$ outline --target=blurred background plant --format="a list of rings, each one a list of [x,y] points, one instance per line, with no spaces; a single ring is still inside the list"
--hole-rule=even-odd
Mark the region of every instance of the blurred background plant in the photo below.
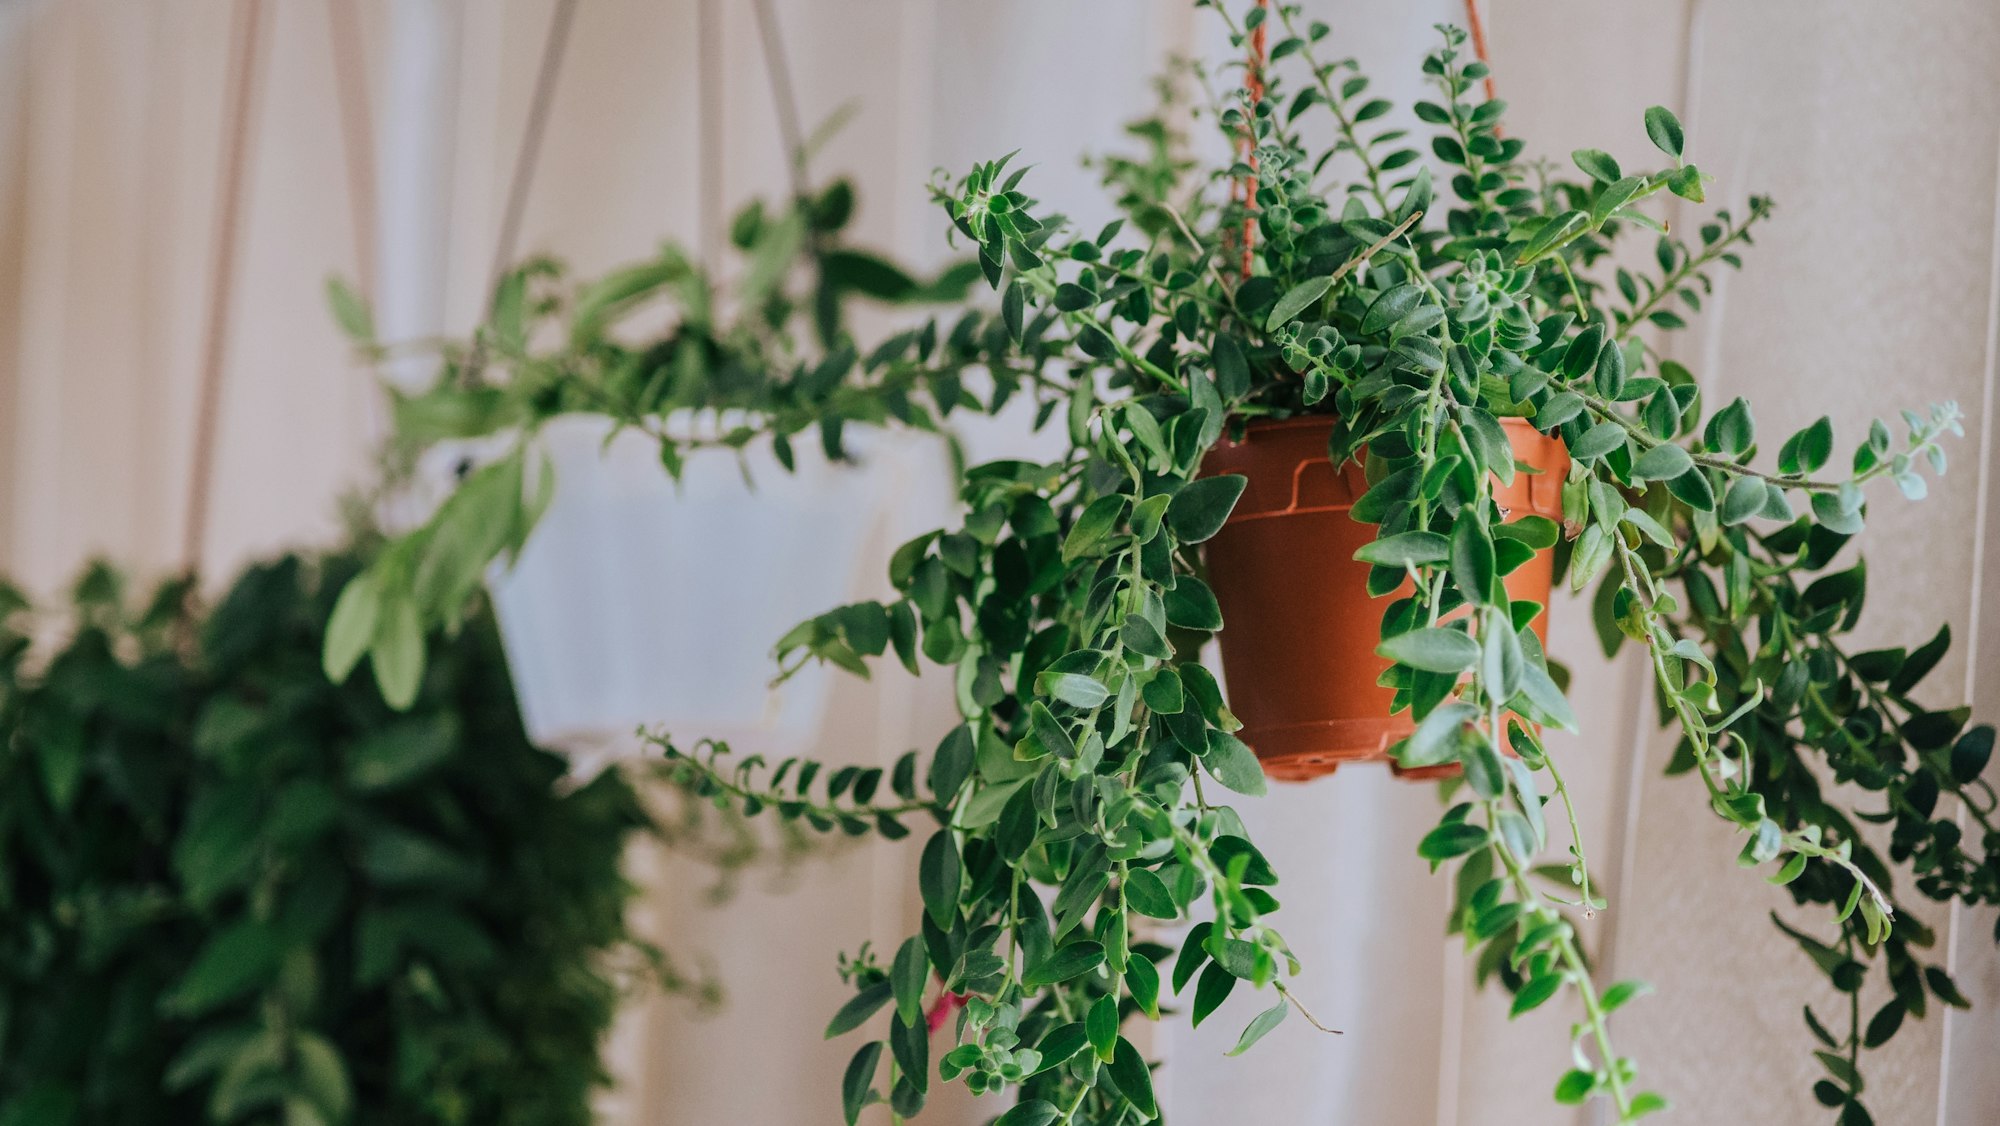
[[[121,573],[101,563],[82,575],[67,613],[37,616],[12,589],[0,588],[0,1121],[12,1126],[97,1122],[584,1123],[602,1072],[597,1051],[626,979],[645,973],[694,996],[713,998],[713,984],[680,973],[626,929],[632,889],[619,869],[626,844],[652,824],[632,784],[615,771],[566,789],[563,761],[524,740],[491,620],[475,609],[455,636],[430,640],[425,680],[411,710],[393,713],[369,684],[330,685],[318,654],[331,600],[365,555],[346,550],[321,557],[286,556],[248,568],[211,610],[189,613],[189,584],[175,581],[136,601]],[[62,637],[50,652],[32,642],[37,633]]]

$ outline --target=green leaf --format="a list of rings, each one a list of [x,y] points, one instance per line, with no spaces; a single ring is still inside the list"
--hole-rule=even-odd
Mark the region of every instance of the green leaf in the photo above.
[[[1530,662],[1523,671],[1522,694],[1532,705],[1533,710],[1540,712],[1541,719],[1563,730],[1573,732],[1578,730],[1577,721],[1561,690],[1556,685],[1546,670],[1537,662]]]
[[[294,1038],[292,1047],[296,1059],[301,1087],[310,1098],[312,1105],[323,1114],[326,1121],[339,1122],[347,1120],[352,1109],[353,1093],[346,1065],[336,1046],[318,1033],[301,1030]]]
[[[1812,474],[1823,466],[1832,454],[1833,433],[1830,418],[1823,416],[1809,426],[1786,439],[1779,451],[1779,470],[1786,475]]]
[[[197,1017],[266,985],[278,972],[284,949],[277,929],[266,923],[246,919],[218,931],[203,944],[193,963],[161,1003],[166,1010],[181,1017]]]
[[[1228,1057],[1241,1055],[1283,1021],[1290,1007],[1288,1002],[1281,997],[1275,1005],[1257,1015],[1243,1031],[1236,1046],[1227,1053]]]
[[[1486,688],[1494,698],[1504,702],[1511,700],[1520,690],[1525,673],[1526,658],[1518,637],[1507,614],[1496,607],[1488,611],[1486,620],[1480,629],[1483,635],[1481,672]]]
[[[1600,225],[1611,219],[1616,212],[1633,198],[1646,184],[1647,178],[1643,176],[1629,175],[1603,187],[1592,202],[1590,216],[1592,223]],[[1629,300],[1637,301],[1636,296]]]
[[[1234,399],[1247,394],[1250,389],[1250,378],[1247,361],[1240,345],[1232,335],[1223,334],[1216,337],[1211,359],[1219,391],[1225,398]]]
[[[1368,335],[1379,334],[1420,306],[1423,294],[1422,288],[1412,283],[1405,283],[1382,292],[1370,305],[1363,316],[1361,331]]]
[[[1180,911],[1163,880],[1154,872],[1148,869],[1132,868],[1125,873],[1123,888],[1127,904],[1141,915],[1162,920],[1172,920],[1178,918]]]
[[[1755,424],[1746,400],[1739,397],[1712,416],[1704,431],[1704,441],[1713,449],[1721,453],[1734,456],[1743,453],[1755,443]]]
[[[1705,190],[1702,184],[1702,175],[1695,166],[1687,165],[1670,174],[1667,181],[1669,189],[1676,195],[1696,203],[1705,202]]]
[[[1995,738],[1995,728],[1982,724],[1967,731],[1959,737],[1952,749],[1950,764],[1953,779],[1961,785],[1969,785],[1981,776],[1992,756]]]
[[[1210,587],[1201,579],[1192,575],[1178,575],[1172,588],[1167,591],[1163,599],[1166,616],[1169,623],[1183,628],[1204,631],[1214,631],[1222,628],[1223,621],[1219,605]]]
[[[847,1126],[856,1126],[861,1112],[869,1103],[874,1095],[872,1084],[882,1050],[882,1043],[878,1041],[865,1044],[852,1058],[843,1077],[842,1088],[842,1105]]]
[[[1011,339],[1018,345],[1023,339],[1025,307],[1025,291],[1023,285],[1018,281],[1009,284],[1003,296],[1002,307],[1003,322]]]
[[[1175,495],[1168,512],[1168,525],[1183,543],[1205,542],[1220,531],[1248,483],[1247,478],[1240,475],[1222,475],[1198,479],[1187,484]]]
[[[1648,1091],[1640,1093],[1633,1097],[1630,1104],[1633,1119],[1670,1109],[1670,1103],[1666,1098],[1655,1092]]]
[[[1070,1062],[1089,1042],[1087,1032],[1083,1022],[1071,1022],[1050,1030],[1034,1048],[1042,1057],[1033,1074],[1039,1074]]]
[[[1723,523],[1731,526],[1744,523],[1758,515],[1763,509],[1767,501],[1764,482],[1758,478],[1748,477],[1737,477],[1731,481],[1726,490],[1720,506],[1720,517]]]
[[[1497,818],[1497,827],[1508,848],[1523,862],[1527,862],[1539,851],[1541,844],[1541,831],[1538,823],[1529,821],[1526,816],[1512,809],[1500,809]]]
[[[1187,703],[1184,685],[1178,673],[1170,666],[1163,666],[1155,671],[1155,675],[1144,685],[1141,695],[1148,708],[1159,715],[1176,715],[1184,711]]]
[[[1103,1063],[1111,1062],[1118,1037],[1119,1018],[1118,1011],[1118,996],[1115,990],[1106,994],[1091,1006],[1086,1015],[1085,1025],[1087,1038]]]
[[[1061,1116],[1060,1110],[1053,1104],[1045,1100],[1035,1099],[1018,1104],[996,1119],[993,1126],[1047,1126]]]
[[[1622,172],[1616,160],[1602,150],[1585,148],[1573,151],[1572,156],[1573,161],[1578,168],[1593,179],[1606,184],[1612,183],[1622,178]]]
[[[1085,309],[1096,303],[1097,299],[1091,291],[1077,284],[1064,282],[1058,285],[1053,298],[1055,308],[1063,312],[1073,312]]]
[[[1266,791],[1266,779],[1260,764],[1252,750],[1234,735],[1218,730],[1210,730],[1207,749],[1202,759],[1209,773],[1219,782],[1232,791],[1251,796],[1263,795]]]
[[[1478,709],[1462,701],[1449,701],[1436,708],[1423,720],[1402,747],[1396,759],[1405,767],[1418,767],[1439,765],[1457,760],[1462,726],[1478,718]]]
[[[380,581],[373,570],[357,574],[343,589],[328,620],[322,658],[324,674],[334,683],[344,682],[360,659],[372,645],[381,609],[382,597]]]
[[[1845,508],[1838,495],[1823,492],[1812,493],[1811,507],[1816,520],[1831,531],[1851,535],[1863,530],[1864,523],[1860,513]]]
[[[1559,1079],[1553,1094],[1554,1101],[1563,1105],[1578,1105],[1584,1102],[1597,1087],[1597,1077],[1591,1072],[1572,1068]]]
[[[1933,966],[1925,968],[1924,977],[1932,992],[1941,1001],[1950,1006],[1960,1009],[1969,1009],[1970,1003],[1957,988],[1952,978],[1942,967]]]
[[[1809,859],[1804,853],[1794,853],[1781,868],[1779,872],[1767,878],[1767,882],[1780,886],[1791,883],[1803,874]]]
[[[1159,1019],[1158,997],[1161,985],[1159,971],[1150,959],[1142,956],[1134,956],[1131,960],[1124,975],[1126,986],[1136,1005],[1152,1020]]]
[[[957,844],[952,830],[948,827],[935,833],[925,847],[920,862],[919,881],[922,897],[932,922],[942,929],[949,930],[958,917],[958,899],[963,873]]]
[[[1427,627],[1385,639],[1376,650],[1378,654],[1392,661],[1426,671],[1447,674],[1456,674],[1468,669],[1480,658],[1479,644],[1462,631],[1445,627]]]
[[[1628,432],[1616,422],[1607,421],[1597,424],[1585,432],[1570,448],[1570,453],[1573,458],[1586,461],[1594,460],[1624,446],[1627,440]]]
[[[1643,981],[1627,980],[1615,983],[1604,991],[1600,1003],[1602,1010],[1607,1013],[1615,1011],[1634,998],[1652,992],[1652,987]]]
[[[923,1019],[923,997],[930,978],[930,966],[920,937],[912,936],[905,941],[899,949],[893,963],[891,981],[898,1012],[905,1023],[915,1025]]]
[[[1190,927],[1175,961],[1171,978],[1172,991],[1177,994],[1183,990],[1187,983],[1208,959],[1204,943],[1213,930],[1212,922],[1202,921]]]
[[[1127,498],[1115,494],[1098,498],[1087,507],[1071,529],[1063,544],[1062,557],[1066,563],[1095,553],[1096,549],[1108,538],[1125,508]]]
[[[1305,281],[1289,289],[1275,304],[1266,320],[1266,331],[1274,331],[1298,318],[1300,314],[1320,299],[1331,286],[1333,279],[1331,274]]]
[[[1353,558],[1371,564],[1401,568],[1410,565],[1423,565],[1441,562],[1448,558],[1452,541],[1437,533],[1425,531],[1408,531],[1371,541],[1356,551]]]
[[[1675,115],[1665,107],[1654,106],[1646,109],[1644,117],[1646,131],[1653,144],[1663,152],[1677,160],[1682,156],[1684,143],[1682,126]]]
[[[1493,600],[1497,565],[1493,543],[1483,521],[1466,512],[1461,513],[1454,526],[1451,541],[1450,571],[1454,584],[1469,602],[1480,606]]]
[[[828,281],[874,299],[891,302],[903,301],[915,295],[920,287],[914,278],[892,263],[874,255],[851,249],[834,249],[820,255],[821,271]]]
[[[1567,238],[1587,224],[1589,220],[1588,214],[1580,210],[1572,210],[1548,220],[1528,242],[1516,257],[1516,263],[1524,265],[1531,263],[1546,255]]]
[[[1171,500],[1170,495],[1156,494],[1148,497],[1134,506],[1130,522],[1133,534],[1142,543],[1150,541],[1162,526],[1166,510]],[[1212,386],[1203,380],[1201,386]]]
[[[1239,979],[1232,975],[1221,964],[1211,961],[1202,970],[1196,985],[1196,996],[1190,1011],[1192,1025],[1197,1028],[1228,996]]]
[[[1037,679],[1037,691],[1070,706],[1082,709],[1095,708],[1109,698],[1109,690],[1095,678],[1077,673],[1051,673],[1042,673]]]
[[[1402,202],[1397,207],[1394,213],[1396,221],[1400,223],[1430,208],[1433,194],[1431,173],[1427,166],[1419,165]],[[1386,112],[1392,107],[1386,100],[1377,99],[1363,105],[1356,113],[1356,120],[1368,120],[1361,115],[1368,112],[1373,117]]]
[[[1863,1039],[1863,1047],[1870,1049],[1878,1048],[1890,1040],[1900,1028],[1907,1013],[1907,1007],[1903,1001],[1896,999],[1890,1001],[1874,1014],[1868,1023]]]
[[[1491,529],[1497,538],[1511,539],[1522,543],[1532,550],[1539,551],[1554,547],[1560,537],[1560,525],[1546,517],[1531,514]]]
[[[1694,464],[1691,457],[1685,449],[1676,444],[1666,443],[1652,447],[1639,456],[1632,464],[1631,475],[1634,480],[1669,480],[1679,477],[1693,468]]]
[[[1586,406],[1584,399],[1575,392],[1562,391],[1550,396],[1536,411],[1533,422],[1545,432],[1551,431],[1583,413]]]
[[[1618,400],[1627,383],[1627,371],[1625,353],[1616,339],[1606,339],[1597,353],[1594,366],[1594,381],[1604,396],[1614,401]]]
[[[888,1041],[894,1061],[901,1067],[903,1074],[901,1079],[911,1085],[919,1095],[927,1093],[929,1088],[929,1074],[930,1036],[927,1022],[921,1015],[913,1021],[906,1021],[898,1014],[892,1022]]]
[[[971,727],[962,724],[953,729],[941,742],[934,755],[926,780],[934,796],[947,801],[956,795],[973,770],[975,762],[975,743]]]
[[[1101,944],[1091,939],[1069,943],[1056,949],[1046,958],[1023,974],[1022,983],[1026,988],[1035,989],[1076,978],[1092,971],[1105,963],[1105,951]]]
[[[1037,741],[1059,758],[1076,758],[1076,740],[1070,739],[1070,732],[1044,702],[1037,701],[1028,705],[1028,730],[1032,730]]]
[[[1129,1102],[1147,1119],[1158,1117],[1158,1108],[1152,1086],[1150,1069],[1135,1047],[1126,1039],[1121,1036],[1116,1044],[1113,1057],[1107,1068],[1107,1075]]]
[[[1564,978],[1561,973],[1552,972],[1542,976],[1530,979],[1516,994],[1510,1007],[1509,1016],[1515,1018],[1538,1007],[1553,997],[1563,984]]]
[[[446,711],[419,715],[389,723],[380,730],[362,737],[350,746],[346,764],[347,781],[358,790],[368,791],[388,789],[412,781],[445,762],[460,749],[463,726],[456,713]]]
[[[1858,1094],[1864,1089],[1864,1080],[1854,1069],[1847,1058],[1829,1051],[1817,1051],[1813,1054],[1833,1076],[1847,1086],[1851,1092]]]
[[[1489,831],[1482,826],[1462,821],[1451,821],[1440,825],[1428,833],[1419,843],[1418,854],[1422,858],[1435,863],[1471,852],[1487,844],[1491,838]]]
[[[406,710],[413,704],[421,684],[425,661],[424,639],[416,605],[407,595],[392,594],[385,599],[385,612],[370,650],[370,655],[377,683],[385,701],[395,710]]]
[[[892,1000],[894,992],[891,982],[883,981],[862,989],[839,1009],[826,1028],[823,1039],[833,1039],[859,1027]]]
[[[371,312],[366,302],[345,280],[336,276],[329,276],[325,282],[326,294],[337,324],[352,342],[363,344],[372,343],[375,335]]]
[[[1156,625],[1143,615],[1135,613],[1127,617],[1120,631],[1120,639],[1126,649],[1144,656],[1165,660],[1173,656],[1172,649]]]

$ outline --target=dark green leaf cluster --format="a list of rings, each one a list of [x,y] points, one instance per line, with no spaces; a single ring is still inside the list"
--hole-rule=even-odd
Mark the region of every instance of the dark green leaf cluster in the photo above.
[[[849,664],[883,655],[955,665],[963,723],[944,738],[926,771],[927,807],[940,824],[924,844],[919,875],[927,915],[888,975],[857,974],[858,997],[831,1032],[859,1027],[898,990],[886,1040],[865,1045],[855,1056],[847,1089],[850,1118],[875,1097],[908,1115],[921,1105],[930,1079],[916,1045],[926,983],[964,1001],[941,1073],[982,1091],[1021,1083],[1023,1121],[1042,1111],[1100,1123],[1155,1112],[1147,1067],[1118,1027],[1132,1012],[1159,1013],[1163,948],[1142,939],[1147,920],[1177,920],[1202,901],[1212,905],[1217,921],[1195,928],[1174,966],[1173,989],[1200,975],[1193,1014],[1203,1020],[1240,981],[1283,989],[1280,975],[1295,963],[1266,917],[1277,908],[1270,870],[1233,811],[1201,798],[1201,776],[1240,792],[1261,793],[1264,779],[1207,669],[1188,658],[1221,620],[1212,591],[1184,565],[1187,549],[1219,530],[1243,487],[1240,477],[1195,478],[1207,415],[1180,411],[1164,430],[1140,399],[1089,422],[1090,444],[1061,464],[994,463],[970,470],[962,495],[971,514],[961,530],[923,535],[897,551],[890,570],[898,601],[844,607],[796,629],[779,651]],[[839,808],[842,785],[816,803],[808,780],[781,796],[708,765],[707,784],[830,823],[905,813],[913,800],[891,810]],[[886,1059],[890,1077],[877,1091],[875,1072]],[[993,184],[996,168],[975,175]]]
[[[408,711],[391,710],[370,687],[330,685],[318,659],[335,594],[361,565],[344,554],[308,562],[294,557],[250,568],[207,615],[192,614],[186,585],[169,584],[143,609],[129,606],[118,575],[102,566],[84,576],[71,615],[40,620],[0,586],[0,1122],[31,1123],[585,1123],[601,1071],[596,1052],[617,1004],[616,957],[636,955],[623,922],[631,891],[619,870],[624,843],[648,823],[634,793],[616,774],[564,793],[562,761],[524,741],[491,622],[478,615],[451,641],[431,644],[427,672]],[[52,633],[67,639],[47,654],[29,644]]]
[[[1744,713],[1729,729],[1745,779],[1736,806],[1779,825],[1817,826],[1830,839],[1846,842],[1852,862],[1882,892],[1887,911],[1872,912],[1861,881],[1793,855],[1775,876],[1799,904],[1833,909],[1834,937],[1825,941],[1778,922],[1848,1000],[1839,1036],[1807,1007],[1806,1024],[1834,1059],[1816,1093],[1828,1106],[1852,1107],[1862,1120],[1859,1052],[1886,1043],[1906,1017],[1923,1018],[1931,1000],[1961,1008],[1965,1003],[1943,964],[1923,961],[1936,942],[1930,928],[1896,904],[1894,866],[1908,870],[1917,893],[1931,900],[2000,903],[2000,845],[1994,789],[1983,775],[1992,754],[1993,727],[1968,725],[1969,709],[1932,710],[1913,698],[1951,644],[1948,627],[1917,647],[1854,651],[1844,638],[1861,615],[1868,575],[1862,562],[1838,565],[1850,536],[1827,527],[1794,525],[1766,535],[1731,528],[1705,557],[1691,555],[1672,566],[1690,607],[1668,626],[1678,636],[1695,637],[1723,671],[1717,681],[1721,706]],[[1878,971],[1890,998],[1865,1018],[1859,1006],[1859,990]],[[1874,796],[1880,808],[1854,808],[1827,792],[1830,784],[1851,785]],[[1745,845],[1745,864],[1767,859],[1769,833],[1758,833]],[[1684,740],[1669,772],[1696,770],[1696,749]],[[1744,693],[1743,684],[1770,685],[1766,694]],[[1800,444],[1818,446],[1817,423]],[[1598,598],[1599,614],[1611,613],[1612,599]],[[1606,633],[1608,646],[1621,639],[1613,622]],[[1971,826],[1963,829],[1953,810],[1962,809]],[[1886,858],[1870,840],[1887,840]]]

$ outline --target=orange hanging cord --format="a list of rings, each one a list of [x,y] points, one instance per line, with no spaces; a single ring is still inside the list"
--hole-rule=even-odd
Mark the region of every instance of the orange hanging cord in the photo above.
[[[1267,61],[1267,29],[1269,0],[1257,0],[1257,8],[1267,15],[1250,31],[1244,81],[1248,104],[1244,129],[1239,143],[1243,159],[1249,170],[1239,183],[1240,198],[1246,210],[1240,237],[1240,278],[1245,282],[1251,277],[1257,223],[1255,214],[1258,183],[1255,132],[1255,112],[1265,93],[1264,71]]]

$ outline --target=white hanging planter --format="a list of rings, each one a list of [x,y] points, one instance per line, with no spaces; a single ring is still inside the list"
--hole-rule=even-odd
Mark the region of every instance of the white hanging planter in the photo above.
[[[612,419],[569,415],[546,424],[536,442],[555,467],[556,494],[513,568],[496,563],[488,581],[527,732],[534,741],[568,754],[579,777],[643,750],[638,728],[666,729],[682,740],[714,736],[765,754],[792,753],[807,747],[825,712],[829,671],[810,665],[774,690],[773,645],[792,625],[844,602],[887,590],[881,571],[894,545],[913,533],[909,487],[918,462],[939,460],[934,438],[870,434],[848,443],[859,464],[828,463],[814,435],[795,443],[797,470],[787,473],[763,439],[742,451],[702,450],[689,456],[678,484],[664,472],[652,437],[629,429],[608,440]],[[926,464],[920,481],[943,468]]]

